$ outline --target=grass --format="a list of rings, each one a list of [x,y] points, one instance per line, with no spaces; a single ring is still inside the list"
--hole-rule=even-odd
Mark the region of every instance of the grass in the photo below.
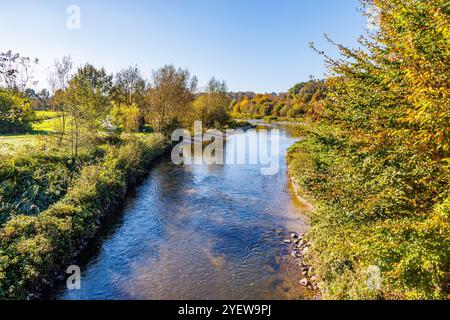
[[[15,152],[19,148],[26,146],[33,146],[37,145],[40,141],[40,135],[46,135],[52,133],[56,133],[60,132],[61,124],[61,119],[60,114],[54,111],[36,111],[36,120],[32,123],[32,127],[33,131],[29,133],[25,134],[10,134],[0,135],[0,154],[10,154]]]
[[[58,118],[54,118],[43,120],[38,122],[34,122],[32,126],[33,130],[34,131],[52,133],[56,133],[61,131],[62,122],[62,118],[60,117],[56,117]]]
[[[0,154],[9,154],[15,152],[15,150],[24,146],[34,146],[36,145],[38,140],[38,135],[28,134],[26,135],[0,135]]]
[[[60,117],[60,115],[58,112],[52,111],[35,111],[36,119],[37,121],[51,119]]]

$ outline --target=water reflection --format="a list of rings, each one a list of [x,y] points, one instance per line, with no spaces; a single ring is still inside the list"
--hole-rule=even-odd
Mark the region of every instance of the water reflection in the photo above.
[[[156,165],[142,185],[127,199],[121,218],[113,222],[105,233],[97,241],[97,251],[88,257],[82,278],[82,290],[76,291],[61,290],[58,298],[67,299],[294,299],[307,298],[308,294],[298,284],[298,269],[282,241],[291,230],[302,232],[305,228],[304,220],[287,189],[286,165],[284,158],[287,148],[298,139],[292,135],[291,128],[282,126],[281,130],[280,171],[274,176],[262,176],[259,165],[208,165],[174,166],[168,158]],[[225,147],[225,153],[234,145],[232,136]],[[246,135],[255,134],[250,131]]]

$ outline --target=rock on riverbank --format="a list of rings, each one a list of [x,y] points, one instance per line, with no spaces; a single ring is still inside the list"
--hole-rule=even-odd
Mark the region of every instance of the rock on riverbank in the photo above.
[[[318,279],[314,272],[314,268],[307,263],[305,258],[312,244],[311,242],[305,239],[303,234],[299,234],[292,232],[289,239],[285,239],[284,243],[288,245],[292,256],[295,260],[300,270],[302,276],[299,282],[301,285],[313,291],[317,291],[319,288]]]

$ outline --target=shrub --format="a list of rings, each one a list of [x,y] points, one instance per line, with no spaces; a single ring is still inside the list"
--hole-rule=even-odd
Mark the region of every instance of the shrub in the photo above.
[[[302,191],[309,196],[315,206],[311,219],[312,228],[309,234],[314,243],[309,255],[322,283],[325,297],[344,299],[400,298],[413,299],[428,299],[445,298],[449,279],[450,252],[449,207],[449,107],[449,46],[448,1],[442,0],[415,1],[363,0],[365,6],[376,6],[379,10],[379,28],[369,37],[361,37],[360,42],[363,48],[353,49],[338,45],[342,57],[335,60],[326,55],[330,75],[327,81],[327,99],[323,105],[317,105],[318,96],[311,96],[315,116],[321,113],[322,121],[314,125],[307,138],[290,151],[290,163],[294,179]],[[375,288],[367,285],[367,272],[373,265],[381,271],[381,287]]]
[[[111,112],[114,123],[124,129],[124,131],[129,133],[136,132],[139,130],[141,118],[141,112],[138,106],[134,104],[130,106],[121,104],[115,104],[113,107]]]
[[[355,152],[355,146],[350,143],[348,137],[341,136],[331,127],[317,127],[307,138],[290,149],[289,162],[293,179],[303,194],[311,200],[316,209],[310,215],[312,228],[308,236],[315,241],[309,258],[322,282],[324,297],[338,299],[366,299],[383,298],[432,299],[445,297],[444,287],[448,280],[450,233],[448,222],[449,214],[448,173],[445,168],[438,166],[431,155],[423,154],[419,155],[404,149],[379,151],[378,156],[368,152]],[[377,266],[381,269],[382,283],[380,290],[370,289],[367,285],[369,266]]]
[[[28,100],[17,95],[11,92],[0,89],[0,134],[9,133],[18,133],[32,130],[29,121],[33,119],[34,113],[32,109]]]

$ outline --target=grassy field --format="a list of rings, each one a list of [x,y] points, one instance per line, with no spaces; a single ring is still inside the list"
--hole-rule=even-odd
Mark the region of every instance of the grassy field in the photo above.
[[[56,118],[52,118],[44,120],[34,122],[32,126],[33,127],[33,131],[37,132],[46,133],[52,133],[61,132],[62,120],[61,116]]]
[[[46,120],[60,117],[60,115],[58,112],[52,111],[37,111],[35,112],[36,118],[36,120]]]
[[[32,146],[37,144],[38,139],[37,135],[30,134],[28,135],[10,135],[12,136],[4,135],[0,135],[0,154],[11,153],[18,148],[19,148],[26,145]]]
[[[61,119],[60,115],[56,112],[52,111],[36,111],[36,120],[32,124],[33,131],[29,133],[25,134],[17,135],[0,135],[0,154],[11,153],[23,146],[33,146],[38,144],[41,140],[41,136],[47,134],[60,132],[61,124]]]

